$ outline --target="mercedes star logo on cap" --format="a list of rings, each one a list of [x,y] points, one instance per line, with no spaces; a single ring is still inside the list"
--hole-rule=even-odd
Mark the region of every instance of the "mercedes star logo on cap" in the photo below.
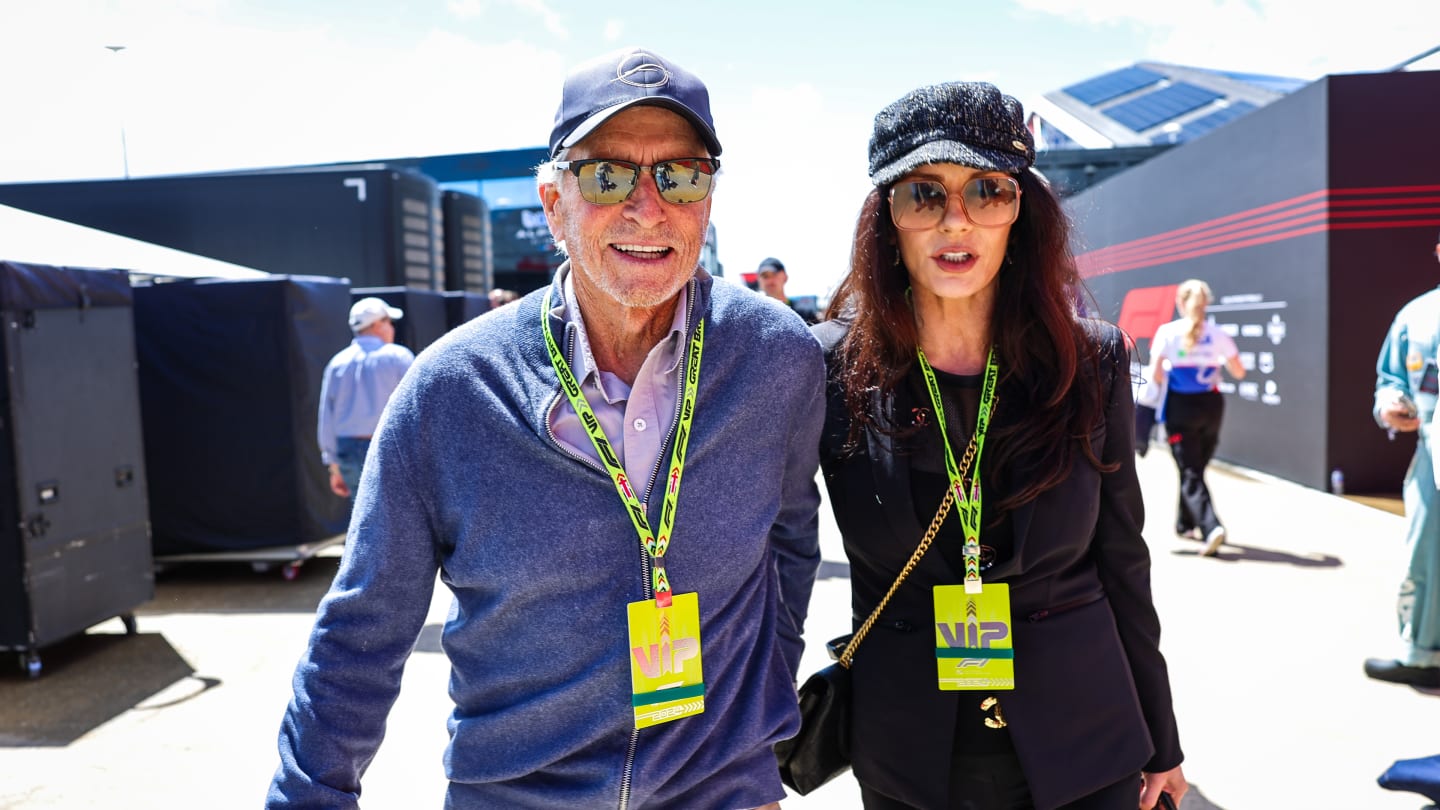
[[[670,81],[670,75],[667,69],[650,55],[643,52],[637,52],[629,55],[618,64],[616,80],[631,86],[645,88],[652,88],[664,86]],[[652,72],[658,74],[658,78],[639,78],[639,73]]]

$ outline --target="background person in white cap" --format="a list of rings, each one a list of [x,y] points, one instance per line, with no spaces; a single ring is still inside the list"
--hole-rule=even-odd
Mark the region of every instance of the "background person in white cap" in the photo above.
[[[413,352],[395,342],[394,320],[403,318],[403,310],[389,306],[380,298],[368,297],[354,303],[349,313],[349,324],[355,336],[351,344],[334,356],[327,365],[322,380],[317,432],[322,461],[328,467],[331,491],[353,501],[371,439],[387,401],[414,360]]]
[[[727,810],[773,806],[785,795],[772,746],[800,728],[795,683],[810,592],[819,566],[817,452],[824,409],[824,368],[820,346],[798,318],[775,318],[775,306],[737,285],[716,284],[700,265],[720,149],[703,82],[653,51],[630,48],[583,63],[567,76],[537,188],[552,234],[567,256],[550,285],[455,328],[423,353],[393,396],[370,449],[341,567],[318,615],[280,734],[280,766],[269,793],[269,807],[354,807],[432,600],[437,575],[454,596],[441,641],[451,666],[449,744],[444,760],[448,808],[699,808]]]

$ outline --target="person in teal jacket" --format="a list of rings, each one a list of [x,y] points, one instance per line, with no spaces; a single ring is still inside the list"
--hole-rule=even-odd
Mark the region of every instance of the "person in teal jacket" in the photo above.
[[[1417,448],[1403,482],[1403,497],[1408,523],[1406,541],[1409,554],[1408,568],[1399,588],[1397,611],[1401,649],[1395,658],[1367,658],[1363,668],[1370,678],[1425,688],[1440,688],[1440,510],[1435,509],[1437,496],[1436,456],[1434,415],[1437,409],[1437,364],[1440,360],[1440,287],[1411,300],[1396,314],[1379,354],[1373,415],[1379,425],[1393,432],[1418,432]],[[1440,260],[1440,238],[1436,238],[1436,257]]]

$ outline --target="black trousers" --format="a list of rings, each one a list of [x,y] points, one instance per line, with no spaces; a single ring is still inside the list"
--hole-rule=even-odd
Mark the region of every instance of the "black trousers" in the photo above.
[[[947,810],[1031,810],[1034,806],[1025,777],[1012,751],[1006,754],[955,757],[950,776],[951,802]],[[1142,782],[1138,773],[1063,806],[1062,810],[1136,810]],[[912,806],[871,789],[861,783],[862,806],[867,810],[918,810]]]
[[[1177,534],[1198,527],[1204,537],[1222,523],[1216,515],[1204,477],[1204,471],[1214,456],[1224,412],[1224,397],[1218,391],[1193,394],[1169,393],[1166,399],[1164,418],[1169,444],[1180,474],[1180,487],[1176,528]]]

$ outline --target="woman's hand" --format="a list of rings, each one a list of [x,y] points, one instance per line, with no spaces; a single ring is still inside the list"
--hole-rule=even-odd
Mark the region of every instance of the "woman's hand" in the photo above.
[[[1142,772],[1142,789],[1139,801],[1140,810],[1152,810],[1158,807],[1161,791],[1168,793],[1178,809],[1184,794],[1189,790],[1180,765],[1167,771],[1158,773]]]

